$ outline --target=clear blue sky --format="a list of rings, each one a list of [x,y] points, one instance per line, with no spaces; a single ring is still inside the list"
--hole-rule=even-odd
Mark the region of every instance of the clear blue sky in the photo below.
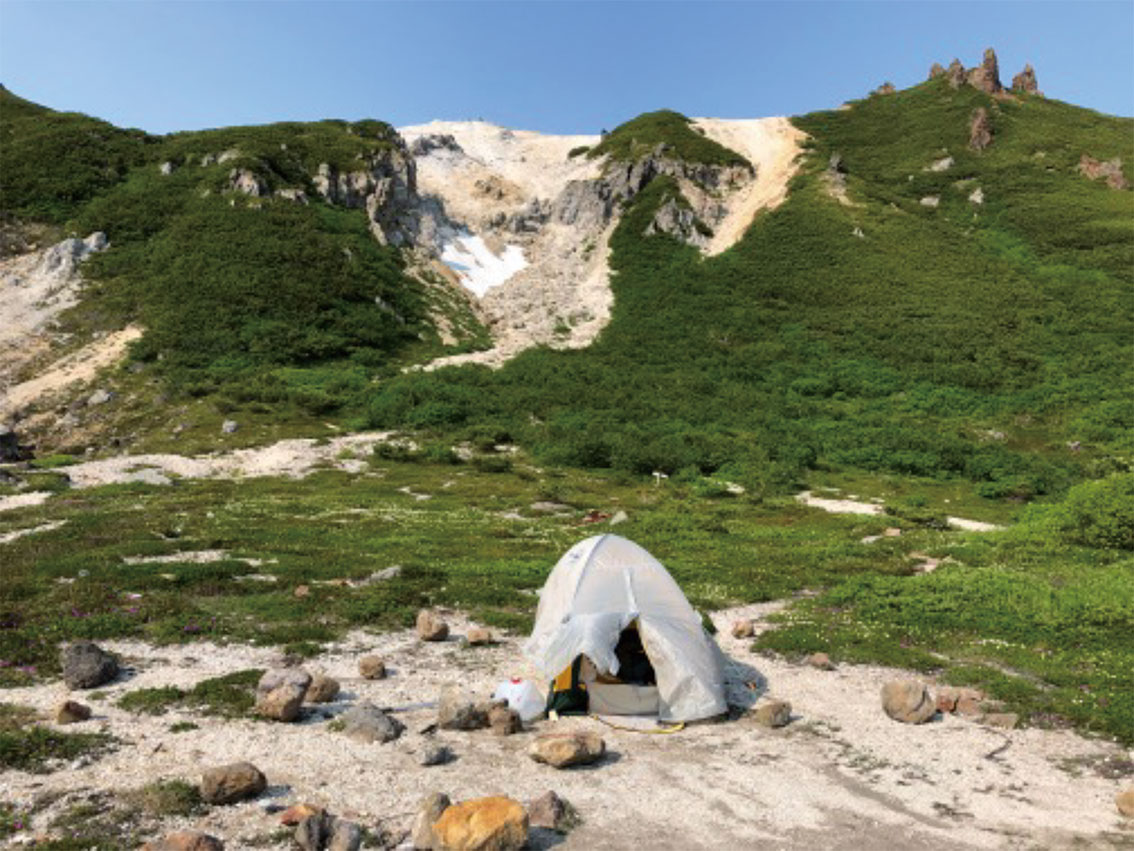
[[[23,97],[57,109],[76,110],[153,132],[272,121],[375,117],[398,125],[440,119],[482,118],[508,126],[552,132],[597,132],[644,111],[668,107],[693,115],[740,117],[792,114],[833,107],[889,79],[902,88],[923,80],[931,63],[957,57],[971,67],[989,44],[997,49],[1005,83],[1028,61],[1036,67],[1040,87],[1050,96],[1114,114],[1134,115],[1134,2],[731,2],[268,2],[54,2],[50,0],[0,0],[0,81]]]

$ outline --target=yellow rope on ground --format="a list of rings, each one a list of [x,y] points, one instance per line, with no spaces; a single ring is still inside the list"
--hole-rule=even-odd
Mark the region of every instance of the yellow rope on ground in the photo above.
[[[671,734],[681,731],[685,726],[685,722],[679,722],[669,727],[653,729],[643,729],[615,724],[603,718],[596,714],[590,714],[592,718],[614,729],[630,732],[646,734]]]

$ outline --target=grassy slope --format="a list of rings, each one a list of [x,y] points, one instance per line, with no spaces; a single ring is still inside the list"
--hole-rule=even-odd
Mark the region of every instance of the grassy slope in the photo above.
[[[372,240],[364,211],[337,208],[319,201],[310,181],[320,162],[345,170],[393,146],[393,129],[379,121],[290,123],[154,136],[118,129],[86,116],[53,112],[3,91],[0,100],[4,144],[0,162],[0,210],[21,218],[52,221],[81,236],[98,229],[108,233],[112,249],[89,260],[84,271],[91,281],[81,305],[68,316],[67,330],[88,332],[140,321],[147,333],[132,353],[142,361],[161,360],[154,369],[190,393],[228,393],[227,406],[246,401],[273,406],[286,418],[297,407],[309,414],[327,415],[382,371],[445,352],[429,319],[429,306],[449,314],[457,327],[477,329],[455,306],[404,274],[401,254]],[[251,169],[269,190],[291,188],[306,191],[310,204],[247,196],[226,191],[233,168]],[[165,161],[175,166],[170,176],[158,171]],[[236,152],[222,164],[213,160],[225,151]]]
[[[605,136],[600,143],[587,151],[587,158],[607,156],[616,161],[635,161],[653,152],[658,145],[665,145],[667,156],[693,163],[728,166],[733,165],[750,165],[744,157],[697,132],[691,125],[687,117],[671,110],[661,110],[643,114],[620,125]]]
[[[808,466],[853,467],[905,475],[968,479],[990,497],[1026,498],[1059,491],[1084,474],[1103,473],[1130,451],[1130,344],[1134,193],[1111,191],[1072,172],[1079,148],[1109,157],[1130,124],[1058,103],[1035,101],[995,106],[996,144],[983,156],[967,153],[967,117],[985,96],[932,83],[843,111],[807,116],[799,123],[815,135],[815,148],[786,205],[760,219],[734,249],[708,261],[666,237],[641,237],[661,189],[644,192],[613,238],[615,315],[597,344],[582,352],[529,351],[499,372],[452,370],[389,382],[374,396],[369,413],[371,424],[445,428],[494,422],[553,461],[634,470],[723,469],[753,486],[790,480]],[[844,208],[827,197],[820,173],[835,148],[849,166],[851,193],[863,206]],[[947,148],[958,163],[944,175],[922,170]],[[974,212],[966,197],[975,184],[985,189],[986,205]],[[918,203],[927,192],[942,193],[942,207],[931,211]],[[1079,439],[1087,449],[1075,456],[1061,445]],[[1053,148],[1043,160],[1030,155],[1045,144]],[[1003,432],[1004,441],[988,440],[988,431]]]

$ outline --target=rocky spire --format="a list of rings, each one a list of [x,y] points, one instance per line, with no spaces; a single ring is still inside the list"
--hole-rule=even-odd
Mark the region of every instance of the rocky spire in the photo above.
[[[948,67],[947,74],[950,86],[954,89],[958,89],[965,81],[966,77],[964,66],[958,58],[954,58]]]
[[[932,80],[945,74],[945,68],[939,63],[934,61],[929,71],[928,80]]]
[[[1015,91],[1030,94],[1039,94],[1035,71],[1030,64],[1026,64],[1021,72],[1014,76],[1012,82],[1012,89]]]
[[[989,94],[997,94],[1003,89],[999,78],[997,57],[994,50],[990,47],[985,50],[982,63],[968,72],[968,83],[974,87]]]
[[[978,107],[972,114],[970,121],[970,137],[969,146],[972,150],[981,151],[991,145],[993,137],[991,124],[987,110],[983,107]]]

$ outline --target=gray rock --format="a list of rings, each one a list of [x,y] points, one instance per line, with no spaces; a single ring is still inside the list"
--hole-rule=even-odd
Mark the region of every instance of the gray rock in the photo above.
[[[443,729],[471,730],[488,727],[488,709],[457,685],[452,684],[444,686],[439,697],[437,723]]]
[[[361,847],[362,837],[362,830],[358,824],[341,818],[336,818],[333,823],[331,834],[326,847],[327,851],[356,851]]]
[[[87,405],[91,406],[95,406],[103,404],[109,401],[114,397],[113,393],[105,389],[100,388],[92,393],[87,400]]]
[[[435,792],[424,798],[420,803],[411,828],[410,838],[413,848],[423,851],[442,851],[441,845],[433,827],[447,808],[451,805],[451,801],[447,795],[439,792]]]
[[[119,670],[117,659],[90,641],[78,641],[65,648],[60,659],[64,681],[70,689],[88,689],[97,687],[113,680],[118,676]]]
[[[578,816],[573,806],[568,801],[558,796],[554,791],[550,790],[543,795],[531,801],[527,807],[530,827],[553,830],[559,833],[566,833],[578,823]]]
[[[202,798],[208,804],[227,804],[255,797],[264,791],[267,785],[265,775],[250,762],[237,762],[209,769],[203,775],[200,790]]]
[[[925,196],[920,199],[921,206],[932,208],[938,208],[940,201],[940,196]]]
[[[897,721],[914,724],[927,722],[934,716],[937,710],[936,701],[924,683],[915,679],[888,681],[882,689],[881,695],[883,708],[887,715]]]
[[[333,829],[334,817],[327,812],[318,812],[305,817],[297,824],[294,835],[294,840],[297,846],[304,851],[324,851]]]
[[[502,736],[522,732],[523,726],[519,713],[506,705],[491,706],[487,714],[489,726],[494,734]]]
[[[222,424],[221,429],[222,433],[227,434],[235,433],[238,429],[238,424],[235,420],[227,419]]]
[[[142,846],[141,851],[224,851],[225,845],[220,839],[197,830],[179,830],[167,834],[163,839],[149,842]]]
[[[445,764],[451,761],[455,757],[452,751],[448,746],[436,744],[428,744],[420,752],[418,761],[420,765],[425,767]]]
[[[375,742],[384,743],[395,740],[401,736],[406,727],[399,720],[385,713],[367,700],[352,707],[340,717],[345,735],[357,741],[369,743]]]
[[[55,714],[55,722],[62,725],[67,724],[77,723],[88,720],[91,716],[92,712],[90,707],[81,703],[70,700],[66,700],[57,707]]]
[[[251,197],[260,197],[269,194],[268,186],[250,169],[235,168],[230,171],[229,178],[229,185],[231,190],[242,193]]]
[[[435,151],[448,151],[460,154],[463,150],[452,134],[427,134],[416,139],[409,145],[409,152],[416,157],[425,156]]]
[[[0,424],[0,462],[15,462],[25,460],[31,457],[31,453],[27,448],[20,445],[17,433],[8,425]]]
[[[977,187],[968,195],[968,201],[979,206],[984,204],[984,194],[981,187]]]

